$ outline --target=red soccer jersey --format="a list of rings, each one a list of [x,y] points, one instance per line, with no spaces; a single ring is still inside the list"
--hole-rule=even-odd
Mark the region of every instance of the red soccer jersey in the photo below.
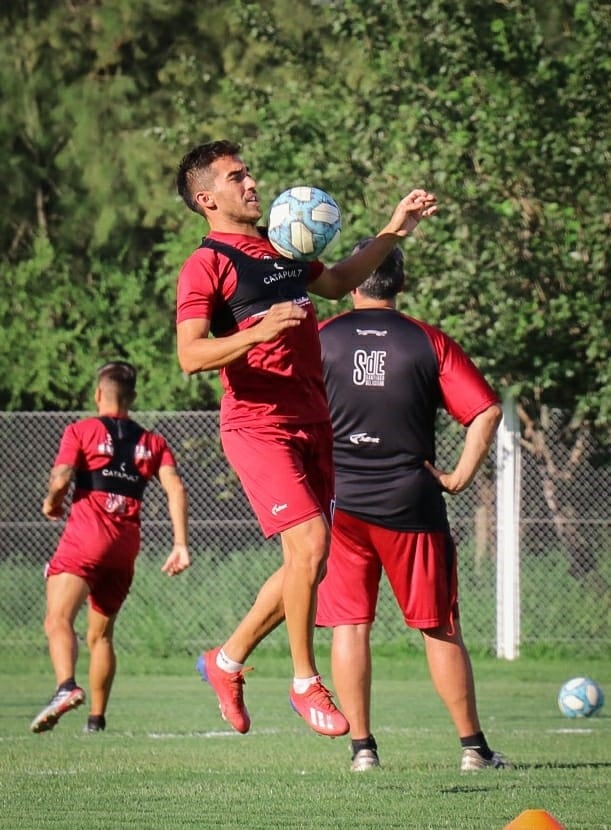
[[[299,326],[287,329],[277,340],[256,345],[244,355],[223,368],[220,373],[224,391],[221,407],[221,428],[285,423],[300,424],[318,423],[329,419],[321,362],[321,357],[315,310],[307,294],[307,285],[319,276],[324,266],[319,262],[295,262],[281,257],[266,238],[214,232],[205,238],[203,245],[186,260],[179,275],[177,293],[177,323],[196,318],[210,320],[212,333],[223,336],[256,324],[274,303],[290,300],[297,303],[308,312]]]
[[[75,470],[95,470],[106,466],[113,454],[112,439],[101,419],[90,417],[69,425],[63,432],[54,466],[65,464],[72,466]],[[132,523],[140,524],[140,501],[136,498],[92,490],[81,489],[77,487],[74,492],[69,519],[72,531],[76,524],[85,538],[100,517],[105,521]],[[144,430],[136,446],[134,464],[144,478],[149,479],[156,475],[162,466],[176,466],[175,459],[164,437],[157,433]]]

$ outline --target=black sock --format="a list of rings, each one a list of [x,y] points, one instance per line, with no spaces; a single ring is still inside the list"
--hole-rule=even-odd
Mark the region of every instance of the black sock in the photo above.
[[[70,677],[59,685],[57,689],[59,691],[72,691],[77,688],[77,685],[74,677]]]
[[[352,749],[352,753],[353,757],[360,751],[364,749],[372,750],[377,752],[377,745],[374,737],[370,734],[367,738],[361,739],[351,740]]]
[[[103,715],[89,715],[88,718],[87,727],[103,731],[106,725],[105,716]]]
[[[467,748],[476,750],[485,760],[490,760],[494,754],[489,747],[483,733],[481,731],[473,735],[460,738],[462,749]]]

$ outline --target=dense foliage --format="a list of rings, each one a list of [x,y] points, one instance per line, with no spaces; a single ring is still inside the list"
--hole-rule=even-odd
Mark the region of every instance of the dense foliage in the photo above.
[[[317,0],[311,2],[227,0],[142,0],[4,0],[0,14],[0,150],[5,161],[5,193],[0,209],[2,285],[0,313],[5,348],[0,352],[0,400],[9,409],[70,409],[90,406],[92,366],[112,356],[130,357],[142,368],[140,408],[208,407],[216,398],[214,379],[181,377],[174,348],[174,285],[179,267],[206,229],[175,197],[173,176],[180,157],[194,143],[222,136],[240,140],[267,205],[279,190],[301,181],[329,189],[343,209],[344,228],[339,256],[384,223],[398,197],[418,184],[437,192],[441,213],[406,244],[410,278],[403,308],[445,328],[467,348],[495,385],[520,397],[524,420],[537,432],[547,405],[563,407],[570,432],[592,425],[605,429],[609,413],[608,208],[608,104],[610,9],[603,0],[526,1],[452,0]],[[337,309],[321,302],[321,315]]]

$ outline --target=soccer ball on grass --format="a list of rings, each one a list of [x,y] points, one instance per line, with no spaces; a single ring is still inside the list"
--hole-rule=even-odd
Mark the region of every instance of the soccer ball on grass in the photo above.
[[[570,718],[589,717],[593,715],[601,709],[604,703],[604,695],[600,686],[593,679],[586,677],[575,677],[563,684],[558,695],[558,706],[563,715]]]
[[[282,255],[290,259],[307,261],[317,259],[323,251],[338,239],[341,229],[341,217],[338,205],[330,195],[319,188],[308,186],[296,186],[282,192],[273,202],[270,208],[268,227],[268,238],[276,250]]]

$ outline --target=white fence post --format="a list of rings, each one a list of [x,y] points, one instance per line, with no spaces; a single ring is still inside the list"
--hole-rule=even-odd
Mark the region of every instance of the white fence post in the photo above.
[[[503,401],[503,418],[497,433],[496,471],[497,475],[497,635],[497,657],[513,660],[519,656],[520,636],[520,553],[519,549],[520,533],[520,462],[521,458],[520,435],[520,426],[514,399],[507,394]]]

